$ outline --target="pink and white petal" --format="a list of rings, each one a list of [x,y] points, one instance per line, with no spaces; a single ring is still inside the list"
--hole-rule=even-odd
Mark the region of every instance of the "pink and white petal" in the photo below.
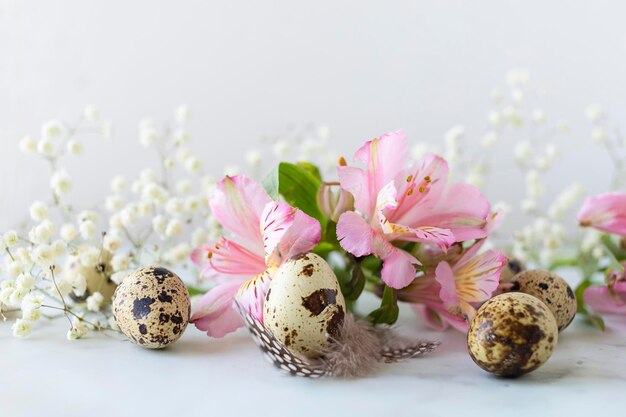
[[[439,201],[447,183],[448,173],[448,163],[442,158],[435,155],[428,155],[417,162],[417,167],[409,170],[411,174],[397,183],[398,191],[397,196],[398,206],[391,218],[392,222],[409,225],[426,225],[419,220],[424,217]]]
[[[310,252],[319,242],[321,238],[321,227],[318,220],[306,214],[300,210],[296,210],[293,222],[281,239],[279,245],[279,249],[282,259],[286,260],[303,253]]]
[[[415,265],[421,265],[417,259],[407,252],[389,245],[391,248],[382,253],[379,250],[374,252],[383,260],[383,264],[381,272],[381,279],[390,287],[396,289],[400,289],[409,285],[416,277],[416,272]]]
[[[415,312],[422,315],[426,324],[435,330],[444,331],[451,327],[463,333],[467,333],[469,326],[468,322],[463,318],[451,313],[441,306],[427,305],[415,305],[413,308]]]
[[[271,280],[271,274],[276,270],[273,268],[267,270],[242,284],[236,294],[236,299],[241,308],[248,314],[252,315],[252,316],[263,324],[263,308],[265,299]]]
[[[259,254],[263,254],[263,242],[259,225],[262,213],[266,205],[271,199],[260,184],[244,176],[227,176],[217,183],[216,189],[210,199],[209,204],[214,216],[223,227],[241,239],[242,243]]]
[[[260,226],[262,231],[266,264],[281,262],[278,255],[277,257],[276,251],[283,237],[287,231],[292,225],[294,221],[296,209],[286,203],[273,201],[267,203],[261,217],[261,221]]]
[[[201,272],[203,276],[210,279],[218,275],[253,276],[262,272],[267,268],[263,259],[255,253],[233,241],[222,237],[215,244],[209,245],[204,245],[194,250],[191,256],[192,261],[201,268]]]
[[[455,276],[453,271],[449,264],[445,261],[439,263],[435,271],[435,276],[437,281],[440,285],[439,295],[445,308],[458,305],[458,300]]]
[[[601,314],[626,314],[626,282],[618,282],[613,287],[611,292],[607,286],[593,286],[589,287],[584,291],[583,296],[584,302],[595,312]]]
[[[355,256],[365,256],[372,253],[372,241],[374,232],[368,223],[354,211],[349,211],[342,214],[339,219],[336,227],[337,237],[343,249]]]
[[[241,285],[237,281],[230,283],[223,283],[212,289],[204,295],[202,297],[195,306],[190,320],[198,329],[206,332],[208,336],[219,338],[238,329],[243,326],[243,321],[233,307],[234,296]]]
[[[395,180],[403,171],[406,164],[408,152],[408,142],[403,132],[399,130],[385,134],[363,144],[354,155],[354,159],[363,162],[367,167],[365,171],[347,167],[340,167],[338,171],[341,187],[352,193],[355,198],[355,208],[371,219],[375,208],[378,192],[388,183]]]
[[[478,302],[485,301],[491,297],[494,291],[498,288],[500,275],[502,270],[509,260],[506,257],[500,250],[493,249],[468,259],[463,259],[456,264],[453,268],[456,283],[457,297],[466,302]]]
[[[577,218],[581,226],[592,227],[610,233],[626,236],[626,193],[613,192],[587,198],[579,212]]]

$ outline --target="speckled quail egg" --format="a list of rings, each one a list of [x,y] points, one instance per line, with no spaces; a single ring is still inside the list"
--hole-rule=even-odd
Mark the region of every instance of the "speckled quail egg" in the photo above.
[[[85,278],[86,284],[86,290],[84,294],[78,295],[73,292],[70,293],[71,298],[77,301],[82,301],[95,292],[100,292],[104,298],[104,302],[108,304],[111,300],[113,294],[117,286],[111,279],[113,269],[110,262],[113,255],[108,250],[102,250],[99,263],[93,266],[85,266],[80,261],[79,256],[75,255],[68,257],[65,264],[64,273],[65,277],[72,283],[81,275]]]
[[[145,348],[156,349],[163,348],[179,339],[183,333],[188,323],[190,315],[190,301],[187,289],[182,280],[174,273],[164,268],[156,266],[150,266],[138,269],[130,274],[117,288],[113,297],[112,308],[116,322],[121,331],[134,343]]]
[[[526,270],[524,263],[517,259],[510,259],[502,270],[500,276],[500,283],[507,283],[512,282],[515,276],[521,272]]]
[[[319,357],[319,351],[338,337],[344,322],[346,308],[345,301],[335,274],[323,258],[313,253],[307,253],[296,257],[284,263],[272,278],[264,303],[264,326],[292,352],[311,358]]]
[[[527,294],[515,292],[497,295],[482,305],[471,322],[467,337],[469,353],[474,362],[485,371],[501,376],[514,377],[533,371],[546,362],[550,357],[558,340],[558,330],[554,316],[543,302],[537,298]]]
[[[547,305],[554,315],[560,332],[571,323],[575,316],[577,309],[577,303],[575,295],[571,288],[565,280],[556,274],[549,271],[541,270],[529,270],[520,273],[514,277],[515,281],[512,290],[522,292],[537,297]]]

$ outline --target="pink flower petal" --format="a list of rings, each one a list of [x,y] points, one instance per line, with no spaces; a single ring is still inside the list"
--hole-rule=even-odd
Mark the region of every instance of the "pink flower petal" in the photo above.
[[[626,314],[626,282],[616,282],[612,288],[613,294],[606,286],[593,286],[589,287],[584,291],[583,296],[584,301],[591,309],[600,314]]]
[[[499,250],[493,249],[486,252],[470,258],[461,258],[453,268],[455,278],[457,293],[458,297],[466,302],[481,302],[489,299],[498,286],[501,271],[508,262],[507,257]]]
[[[396,248],[388,244],[390,248],[386,248],[384,252],[376,251],[378,256],[383,260],[383,266],[381,272],[381,279],[390,287],[396,289],[400,289],[405,287],[411,283],[416,277],[416,272],[415,265],[420,265],[420,262],[406,251]]]
[[[626,193],[611,192],[588,198],[583,205],[577,216],[579,223],[583,226],[588,226],[610,233],[621,235],[626,235]]]
[[[349,167],[338,167],[338,174],[342,188],[352,193],[355,199],[355,208],[370,219],[374,212],[378,191],[395,178],[404,170],[408,153],[408,143],[403,131],[399,131],[391,132],[367,142],[358,149],[354,156],[355,160],[361,161],[368,167],[366,171]]]
[[[300,210],[296,210],[293,222],[281,239],[279,246],[282,259],[287,260],[300,254],[312,251],[319,242],[321,238],[321,227],[318,220],[306,214]]]
[[[201,268],[202,275],[207,278],[212,279],[219,275],[252,276],[256,275],[264,271],[266,267],[264,260],[255,253],[232,241],[222,237],[214,244],[201,246],[193,251],[191,257],[192,261]]]
[[[263,323],[263,308],[265,299],[271,280],[271,275],[276,269],[269,269],[251,279],[245,282],[239,289],[236,295],[236,300],[244,311]]]
[[[357,257],[368,255],[372,253],[372,245],[373,231],[367,222],[355,212],[350,211],[342,214],[339,219],[336,229],[337,233],[337,237],[342,247],[347,251]]]
[[[259,254],[263,254],[263,244],[260,227],[260,219],[265,206],[271,199],[260,184],[244,176],[227,177],[218,182],[216,189],[209,202],[213,215],[223,227],[241,239],[242,243]]]
[[[261,217],[261,222],[260,226],[262,231],[265,253],[265,260],[266,264],[280,264],[280,255],[277,250],[278,246],[287,230],[291,227],[294,221],[296,210],[287,203],[272,201],[266,205]]]
[[[421,315],[427,325],[435,330],[442,331],[447,330],[451,325],[454,329],[466,334],[469,328],[469,323],[464,319],[447,311],[446,309],[441,306],[421,305],[416,305],[412,307],[416,313]]]
[[[192,315],[191,320],[197,328],[206,332],[208,336],[219,338],[234,331],[243,325],[243,321],[233,307],[233,298],[241,284],[237,282],[233,282],[219,285],[203,295],[195,307]]]
[[[456,282],[453,270],[447,262],[440,262],[435,271],[435,276],[441,287],[439,294],[444,306],[447,308],[458,304],[458,300]]]

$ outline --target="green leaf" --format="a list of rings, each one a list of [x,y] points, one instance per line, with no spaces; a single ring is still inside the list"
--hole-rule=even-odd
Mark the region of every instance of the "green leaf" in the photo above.
[[[353,300],[357,300],[363,291],[365,286],[366,278],[360,265],[357,261],[352,268],[351,277],[350,281],[346,284],[343,292],[346,299]]]
[[[302,161],[296,163],[296,166],[305,170],[311,174],[314,177],[321,183],[323,181],[322,178],[319,168],[315,165],[309,162]]]
[[[201,295],[206,294],[204,293],[209,292],[206,290],[191,286],[188,285],[187,288],[190,296]]]
[[[586,321],[593,326],[603,331],[605,330],[605,325],[604,321],[602,317],[596,314],[589,313],[585,315]]]
[[[577,312],[581,314],[586,314],[587,312],[586,308],[584,304],[583,294],[586,288],[587,288],[593,284],[590,280],[586,279],[577,286],[575,290],[575,294],[577,302]]]
[[[607,250],[610,263],[611,267],[618,271],[624,271],[624,267],[619,260],[626,258],[626,254],[625,254],[623,249],[619,248],[612,240],[611,236],[607,235],[603,235],[600,239]]]
[[[314,175],[309,170],[293,164],[285,162],[281,162],[263,181],[263,184],[269,195],[273,198],[277,198],[278,194],[282,195],[286,202],[293,206],[298,208],[308,215],[317,219],[321,224],[323,230],[325,229],[326,219],[319,209],[317,203],[317,194],[318,190],[321,185],[321,180]]]
[[[381,302],[381,306],[377,309],[371,312],[368,317],[372,322],[374,324],[393,324],[397,321],[399,314],[399,310],[396,290],[390,287],[385,286]]]

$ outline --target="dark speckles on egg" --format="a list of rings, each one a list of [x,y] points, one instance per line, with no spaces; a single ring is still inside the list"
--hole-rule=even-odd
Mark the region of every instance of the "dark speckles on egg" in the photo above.
[[[162,348],[176,341],[183,333],[188,323],[190,315],[190,303],[186,287],[180,278],[170,271],[161,267],[144,267],[133,272],[130,279],[125,280],[117,289],[112,304],[113,313],[120,330],[133,342],[143,347],[154,349]]]

